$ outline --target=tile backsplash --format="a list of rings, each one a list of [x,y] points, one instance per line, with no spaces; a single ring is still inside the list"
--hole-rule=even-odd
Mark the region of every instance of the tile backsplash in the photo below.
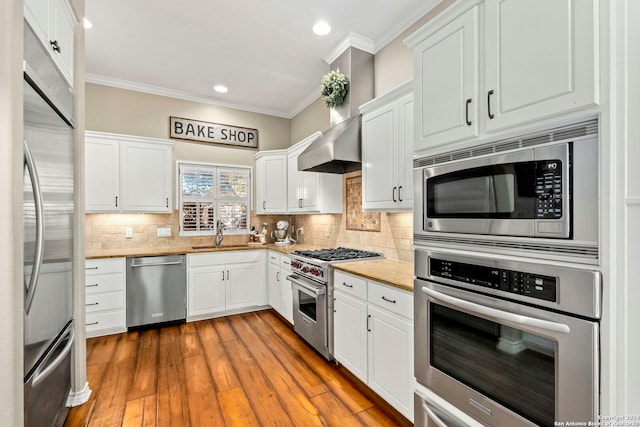
[[[275,229],[276,221],[283,219],[289,221],[295,228],[304,233],[296,233],[299,243],[324,247],[342,246],[381,252],[388,258],[406,261],[413,261],[413,249],[412,245],[413,233],[413,218],[411,212],[395,213],[380,213],[380,232],[347,230],[346,223],[346,214],[270,215],[258,215],[251,210],[251,225],[260,231],[265,221],[269,232]],[[86,230],[85,237],[86,249],[90,251],[115,250],[151,249],[184,246],[213,245],[215,236],[179,237],[179,211],[168,214],[86,214]],[[242,244],[248,241],[247,234],[237,235],[226,234],[222,244]],[[171,237],[157,237],[158,228],[171,228]],[[131,228],[134,234],[130,239],[125,236],[126,228]],[[344,205],[343,213],[347,211]],[[274,241],[269,237],[268,242]]]

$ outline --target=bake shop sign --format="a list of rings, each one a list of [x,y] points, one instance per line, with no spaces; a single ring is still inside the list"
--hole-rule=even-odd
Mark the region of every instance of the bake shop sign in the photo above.
[[[248,128],[225,125],[170,116],[170,138],[177,139],[244,147],[249,148],[258,148],[258,130]]]

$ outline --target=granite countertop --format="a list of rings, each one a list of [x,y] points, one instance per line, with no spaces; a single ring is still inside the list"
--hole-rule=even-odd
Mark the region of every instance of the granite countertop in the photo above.
[[[267,249],[276,251],[284,254],[288,254],[298,250],[310,250],[323,249],[320,247],[311,245],[297,244],[286,246],[279,246],[269,243],[267,244],[257,245],[239,244],[235,245],[231,244],[227,245],[201,247],[187,246],[181,246],[157,248],[145,248],[102,250],[88,250],[85,254],[86,259],[126,257],[152,256],[156,256],[176,254],[188,254],[248,250],[262,250]]]
[[[413,283],[414,274],[413,263],[409,262],[389,259],[376,259],[372,260],[337,263],[333,265],[335,269],[363,277],[367,279],[389,285],[412,293],[414,288]]]

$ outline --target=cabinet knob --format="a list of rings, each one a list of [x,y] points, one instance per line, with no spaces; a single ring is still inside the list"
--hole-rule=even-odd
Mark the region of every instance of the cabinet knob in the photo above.
[[[57,40],[53,40],[55,41],[50,41],[50,43],[54,51],[60,53],[61,51],[61,49]]]

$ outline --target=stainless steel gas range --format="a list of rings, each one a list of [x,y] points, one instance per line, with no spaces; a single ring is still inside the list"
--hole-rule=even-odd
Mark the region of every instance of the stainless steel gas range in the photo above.
[[[333,359],[333,297],[334,289],[332,264],[340,262],[375,259],[385,257],[380,253],[340,247],[340,248],[305,251],[296,251],[291,254],[291,262],[292,274],[286,277],[292,283],[293,291],[293,308],[294,330],[328,360]]]

